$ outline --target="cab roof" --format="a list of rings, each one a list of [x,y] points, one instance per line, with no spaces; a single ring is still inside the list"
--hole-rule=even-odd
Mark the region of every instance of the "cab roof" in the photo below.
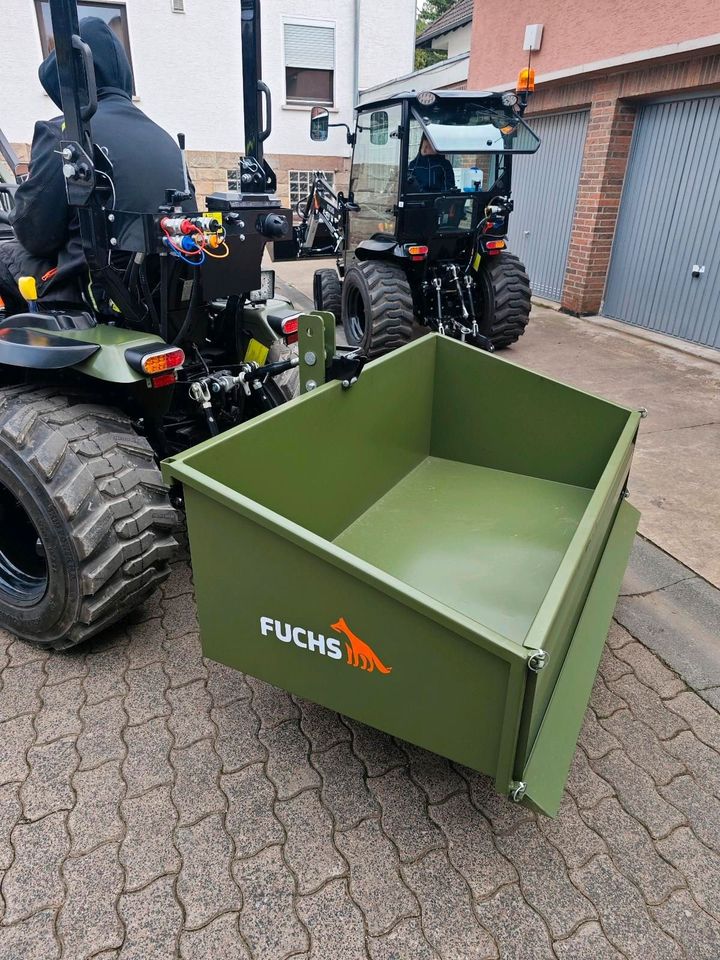
[[[363,111],[369,108],[374,108],[384,105],[406,101],[416,101],[419,93],[433,93],[437,99],[476,101],[474,100],[495,99],[500,100],[504,91],[470,91],[464,90],[419,90],[403,91],[375,100],[362,103],[355,107],[356,111]]]

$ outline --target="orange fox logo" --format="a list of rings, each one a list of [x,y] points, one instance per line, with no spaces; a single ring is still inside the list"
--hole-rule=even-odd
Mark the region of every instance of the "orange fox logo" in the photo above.
[[[369,645],[368,645],[351,631],[344,618],[340,618],[337,622],[331,625],[332,629],[344,634],[349,642],[345,644],[347,655],[347,664],[371,672],[376,669],[383,674],[389,674],[393,668],[385,666]]]

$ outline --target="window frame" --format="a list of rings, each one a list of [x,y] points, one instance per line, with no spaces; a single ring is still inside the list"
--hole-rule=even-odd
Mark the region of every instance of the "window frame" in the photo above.
[[[130,40],[129,21],[126,3],[121,0],[77,0],[85,7],[112,7],[117,9],[120,14],[122,33],[121,41],[129,61],[133,80],[133,96],[136,95],[135,77]],[[48,0],[33,0],[35,11],[43,59],[49,56],[49,39],[45,27],[45,22],[42,10],[43,2],[47,4]],[[79,19],[83,18],[78,10]]]
[[[295,67],[287,64],[285,41],[285,25],[332,28],[333,32],[333,69],[329,71],[332,75],[331,87],[332,97],[332,102],[325,102],[321,104],[331,110],[337,109],[337,21],[328,19],[315,19],[289,16],[282,19],[282,55],[283,89],[284,98],[283,107],[291,109],[302,109],[315,106],[318,100],[288,99],[287,82],[287,68],[294,69],[323,69],[325,68]]]

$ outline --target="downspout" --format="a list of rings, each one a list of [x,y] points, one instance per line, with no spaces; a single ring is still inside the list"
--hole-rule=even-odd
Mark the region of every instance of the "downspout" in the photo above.
[[[353,110],[357,105],[359,98],[359,66],[360,44],[360,14],[361,0],[354,0],[354,46],[353,69]]]

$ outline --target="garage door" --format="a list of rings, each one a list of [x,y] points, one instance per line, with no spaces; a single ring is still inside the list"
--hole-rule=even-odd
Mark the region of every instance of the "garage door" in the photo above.
[[[537,154],[527,156],[521,155],[514,158],[512,191],[516,209],[511,217],[508,237],[510,249],[519,256],[526,265],[534,295],[560,301],[564,280],[570,236],[588,120],[588,111],[527,118],[528,122],[542,140]]]
[[[701,344],[720,348],[720,129],[720,95],[702,98],[643,105],[637,118],[602,311],[606,316]]]

